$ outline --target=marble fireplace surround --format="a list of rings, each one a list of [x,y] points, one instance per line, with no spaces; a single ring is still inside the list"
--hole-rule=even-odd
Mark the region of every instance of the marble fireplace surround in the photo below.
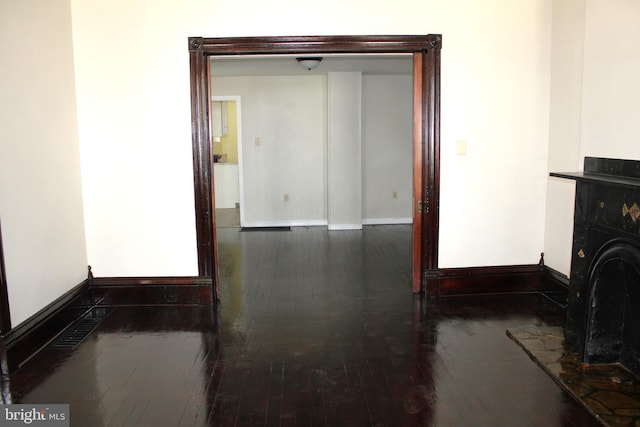
[[[576,349],[583,363],[589,364],[610,363],[619,363],[640,377],[640,161],[585,157],[584,172],[550,173],[554,177],[576,180],[576,188],[571,273],[567,304],[567,316],[564,334],[566,342]]]

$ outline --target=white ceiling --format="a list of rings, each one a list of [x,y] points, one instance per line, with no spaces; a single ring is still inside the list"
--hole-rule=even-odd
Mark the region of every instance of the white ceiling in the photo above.
[[[365,74],[387,75],[400,74],[412,74],[412,58],[411,54],[401,55],[396,54],[392,55],[305,55],[309,56],[322,56],[323,60],[314,70],[306,70],[297,63],[295,55],[248,56],[244,57],[213,57],[211,71],[213,76],[247,76],[270,75],[323,75],[329,72],[361,71]]]

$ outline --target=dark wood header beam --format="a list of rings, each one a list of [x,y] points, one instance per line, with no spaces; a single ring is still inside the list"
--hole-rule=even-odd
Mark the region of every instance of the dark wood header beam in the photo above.
[[[441,35],[419,35],[417,36],[308,36],[286,37],[257,37],[235,38],[191,38],[200,41],[202,51],[209,55],[247,55],[284,54],[345,53],[408,53],[441,48]]]

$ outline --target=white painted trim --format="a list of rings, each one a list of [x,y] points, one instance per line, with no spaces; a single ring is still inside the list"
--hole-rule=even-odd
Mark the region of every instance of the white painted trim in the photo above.
[[[317,226],[327,226],[327,220],[297,220],[295,221],[261,221],[247,222],[242,226],[247,228],[256,227],[284,227],[289,226],[294,227]]]
[[[404,218],[371,218],[363,219],[363,225],[382,225],[403,224],[412,224],[414,220],[410,217],[406,217]]]
[[[241,96],[212,96],[211,101],[236,101],[236,121],[238,144],[237,143],[238,155],[238,170],[239,200],[240,206],[239,210],[240,218],[240,227],[244,226],[244,219],[245,215],[244,208],[245,205],[244,200],[243,167],[242,152],[242,119]]]
[[[332,224],[327,226],[329,231],[350,230],[362,230],[363,227],[362,224]]]

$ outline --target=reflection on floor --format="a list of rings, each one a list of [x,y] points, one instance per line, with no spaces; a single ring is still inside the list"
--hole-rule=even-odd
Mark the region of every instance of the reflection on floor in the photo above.
[[[216,228],[240,228],[240,219],[239,208],[225,208],[221,209],[215,209],[216,223]]]
[[[556,305],[537,295],[452,298],[426,302],[411,294],[411,226],[377,226],[358,231],[330,232],[321,227],[297,228],[287,233],[251,232],[224,229],[219,232],[222,303],[219,312],[193,307],[118,307],[74,350],[46,350],[11,377],[15,401],[27,403],[71,403],[71,426],[456,426],[595,426],[600,424],[530,360],[528,356],[504,334],[506,329],[538,325],[561,326],[564,313]]]
[[[508,332],[510,337],[516,341],[552,378],[584,404],[587,409],[602,420],[608,426],[614,427],[621,426],[640,426],[640,381],[633,375],[621,366],[616,364],[587,366],[580,362],[578,354],[564,343],[563,329],[559,327],[539,327],[512,330]]]

